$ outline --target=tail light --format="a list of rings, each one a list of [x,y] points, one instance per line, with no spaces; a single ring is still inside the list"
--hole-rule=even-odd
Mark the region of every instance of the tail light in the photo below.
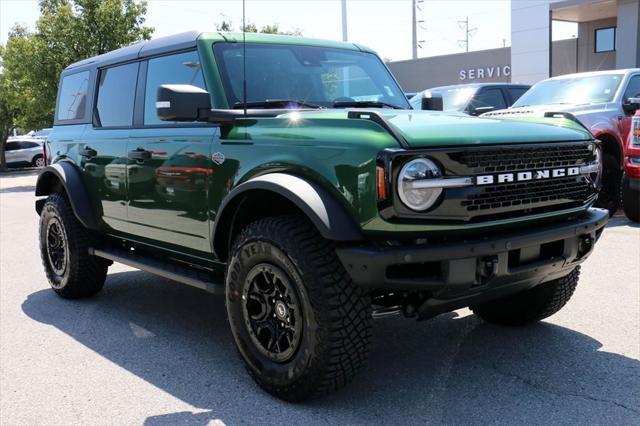
[[[47,154],[46,143],[47,145],[46,139],[44,142],[43,140],[42,146],[43,152],[43,156],[44,166],[47,166],[48,164]]]
[[[632,119],[631,132],[631,145],[636,147],[640,147],[640,115],[635,114]]]

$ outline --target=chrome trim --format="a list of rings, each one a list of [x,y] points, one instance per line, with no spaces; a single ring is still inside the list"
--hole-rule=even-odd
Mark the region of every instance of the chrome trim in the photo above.
[[[458,188],[472,186],[473,184],[473,177],[453,177],[451,178],[420,179],[409,181],[405,181],[404,184],[410,188],[408,189],[423,189],[446,188]]]
[[[593,163],[582,166],[579,167],[580,174],[587,174],[596,173],[600,171],[600,165],[597,163]]]

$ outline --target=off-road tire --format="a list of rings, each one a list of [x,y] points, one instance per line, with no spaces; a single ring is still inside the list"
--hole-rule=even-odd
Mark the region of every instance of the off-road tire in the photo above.
[[[578,282],[580,268],[578,265],[571,273],[564,277],[545,283],[524,291],[502,298],[471,307],[473,312],[487,322],[511,326],[519,326],[539,321],[556,313],[567,303],[573,294]]]
[[[640,191],[631,188],[629,178],[625,175],[623,178],[621,193],[622,191],[622,203],[624,212],[628,219],[635,222],[640,222]]]
[[[614,215],[620,206],[620,186],[622,174],[619,163],[614,156],[608,153],[604,153],[602,157],[602,165],[603,165],[601,190],[595,203],[596,206],[609,210],[609,217]]]
[[[262,219],[247,226],[234,241],[228,266],[226,281],[226,304],[229,321],[236,345],[250,375],[258,385],[274,396],[289,401],[300,401],[316,395],[332,392],[347,384],[358,372],[366,360],[369,351],[371,331],[371,300],[367,293],[354,285],[335,253],[334,245],[320,236],[315,227],[300,215],[287,215]],[[249,285],[249,272],[257,267],[266,263],[274,265],[285,272],[301,306],[302,330],[296,351],[289,359],[277,362],[265,355],[252,338],[242,296]]]
[[[104,284],[110,262],[89,254],[88,250],[94,240],[92,233],[81,224],[74,214],[65,195],[60,193],[52,193],[47,199],[41,211],[39,233],[41,258],[48,281],[54,291],[61,297],[72,299],[93,296],[101,290]],[[53,250],[48,243],[49,229],[52,220],[58,229],[60,228],[66,242],[64,268],[57,272],[50,259],[49,251]]]

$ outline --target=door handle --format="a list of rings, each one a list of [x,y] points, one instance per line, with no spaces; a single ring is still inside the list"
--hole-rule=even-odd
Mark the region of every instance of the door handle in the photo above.
[[[97,151],[87,146],[88,147],[86,147],[79,151],[79,155],[83,157],[90,158],[97,156]]]
[[[140,149],[136,149],[138,150],[129,151],[128,154],[128,158],[131,159],[142,161],[151,159],[151,152],[146,150]]]

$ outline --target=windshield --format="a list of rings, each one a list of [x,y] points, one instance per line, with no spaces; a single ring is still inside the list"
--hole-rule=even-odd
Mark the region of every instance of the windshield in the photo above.
[[[442,96],[443,102],[443,111],[463,111],[471,98],[478,89],[471,87],[455,87],[453,88],[438,88],[430,89],[424,92],[426,94],[430,93]],[[421,109],[421,98],[424,96],[416,96],[410,100],[414,109]]]
[[[620,83],[623,77],[621,74],[610,74],[573,78],[544,80],[535,85],[514,103],[513,107],[518,107],[534,105],[553,104],[577,104],[600,103],[611,102]]]
[[[409,105],[404,95],[384,65],[376,55],[364,52],[341,49],[292,45],[246,44],[246,68],[247,102],[259,102],[267,100],[294,100],[325,107],[332,107],[335,102],[374,101],[408,109]],[[231,107],[243,101],[243,47],[241,43],[216,43],[213,48],[219,66],[228,102]]]

